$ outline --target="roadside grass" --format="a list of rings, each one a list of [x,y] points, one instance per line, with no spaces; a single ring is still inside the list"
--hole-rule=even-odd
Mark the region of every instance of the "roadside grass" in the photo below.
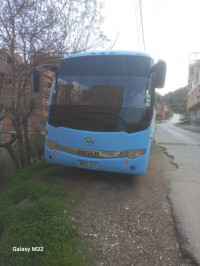
[[[28,265],[47,266],[53,266],[57,265],[64,266],[94,265],[97,256],[92,252],[89,243],[83,241],[77,231],[73,226],[63,201],[66,192],[62,191],[53,181],[53,177],[60,174],[54,169],[41,160],[30,167],[8,178],[8,185],[0,190],[0,255],[0,265],[5,266],[24,266]],[[14,247],[19,248],[30,248],[29,252],[12,251]],[[43,247],[43,251],[33,251],[31,247]]]

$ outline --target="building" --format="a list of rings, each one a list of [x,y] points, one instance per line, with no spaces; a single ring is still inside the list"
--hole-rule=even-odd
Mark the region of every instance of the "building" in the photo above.
[[[23,70],[15,73],[15,75],[12,69],[13,67],[12,57],[8,49],[0,49],[0,143],[5,143],[9,140],[16,134],[16,130],[14,127],[12,117],[12,111],[11,107],[15,106],[15,111],[19,110],[19,115],[21,115],[20,121],[24,120],[22,116],[25,111],[30,109],[28,105],[32,102],[34,102],[34,109],[28,119],[28,130],[29,134],[33,134],[36,130],[44,130],[46,118],[48,102],[51,84],[53,73],[49,71],[43,75],[40,81],[42,89],[39,93],[32,93],[31,88],[31,74],[27,82],[27,72],[31,73],[31,70],[34,64],[34,58],[32,58],[28,64],[23,64],[21,56],[17,54],[15,56],[15,60],[18,68]],[[44,59],[41,63],[50,63],[51,59],[55,59],[52,54],[45,54]],[[6,111],[9,107],[11,111]],[[41,59],[43,55],[39,55]]]
[[[200,52],[197,52],[190,54],[189,66],[188,85],[188,98],[187,107],[188,109],[191,113],[191,123],[198,125],[200,125]]]
[[[168,117],[168,107],[164,104],[166,103],[157,103],[156,108],[156,120],[158,120],[167,119]]]

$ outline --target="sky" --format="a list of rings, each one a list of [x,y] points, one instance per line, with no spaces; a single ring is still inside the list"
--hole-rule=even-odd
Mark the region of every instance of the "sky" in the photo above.
[[[171,91],[178,89],[187,85],[189,60],[189,54],[191,53],[200,51],[200,0],[141,0],[142,4],[143,27],[144,31],[145,48],[145,52],[151,55],[156,63],[159,58],[165,60],[167,64],[167,75],[164,89],[156,90],[163,95]],[[119,36],[112,50],[123,50],[144,51],[141,40],[139,41],[137,30],[137,25],[135,15],[136,0],[105,0],[105,9],[103,13],[105,19],[103,29],[113,44],[119,32]]]

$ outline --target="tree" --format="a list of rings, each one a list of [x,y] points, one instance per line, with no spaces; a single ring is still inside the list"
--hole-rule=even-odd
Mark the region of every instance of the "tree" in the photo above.
[[[170,92],[164,95],[163,97],[166,104],[170,108],[176,112],[183,114],[187,113],[187,85],[186,87],[180,88],[172,92]]]
[[[104,20],[101,15],[102,3],[96,0],[3,0],[0,7],[0,40],[2,67],[0,75],[0,106],[1,112],[0,119],[3,120],[9,118],[16,133],[12,139],[6,142],[0,143],[0,147],[3,147],[7,149],[17,170],[31,163],[31,146],[29,136],[29,124],[30,116],[36,107],[36,103],[33,99],[30,88],[30,83],[32,70],[37,66],[44,63],[48,63],[53,61],[56,65],[60,58],[67,54],[94,49],[104,45],[108,40],[101,30],[100,26]],[[21,160],[17,161],[12,145],[17,141]]]
[[[1,168],[0,175],[0,186],[4,186],[6,184],[5,171],[5,162],[3,157],[1,153],[1,150],[0,152],[0,170]]]

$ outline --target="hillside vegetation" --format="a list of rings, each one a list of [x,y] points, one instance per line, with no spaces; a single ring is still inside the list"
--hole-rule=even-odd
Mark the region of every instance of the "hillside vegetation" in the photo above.
[[[168,93],[163,96],[158,93],[157,96],[157,102],[160,103],[165,103],[173,112],[182,114],[184,118],[184,120],[189,120],[190,115],[188,110],[187,109],[187,87],[184,87]]]

